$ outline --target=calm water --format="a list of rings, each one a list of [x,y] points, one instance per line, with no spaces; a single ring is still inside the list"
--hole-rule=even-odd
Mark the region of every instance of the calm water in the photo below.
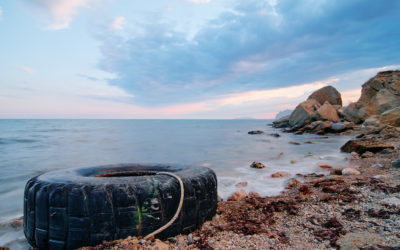
[[[23,190],[26,182],[29,178],[51,170],[97,165],[121,163],[179,163],[206,166],[214,169],[218,176],[219,194],[224,199],[235,190],[235,184],[241,181],[248,181],[247,191],[256,191],[263,195],[276,195],[282,190],[286,179],[271,179],[270,174],[282,170],[292,174],[318,171],[317,163],[324,162],[336,165],[343,164],[344,155],[340,154],[339,148],[349,137],[331,136],[327,139],[310,135],[300,135],[282,134],[278,139],[267,134],[280,132],[268,126],[269,120],[0,120],[0,246],[8,245],[15,249],[26,249],[27,247],[21,228],[15,229],[7,225],[7,221],[22,215]],[[255,160],[263,162],[268,168],[262,170],[252,169],[248,166]],[[248,130],[264,129],[266,135],[247,135]],[[298,146],[287,143],[291,141],[305,142],[310,140],[316,143]],[[279,152],[284,152],[283,156],[279,157]],[[291,164],[290,160],[295,160],[296,164]],[[311,153],[314,156],[305,156]]]

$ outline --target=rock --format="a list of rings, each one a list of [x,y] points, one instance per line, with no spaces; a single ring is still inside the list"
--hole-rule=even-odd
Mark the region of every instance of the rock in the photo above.
[[[342,175],[343,174],[342,171],[344,169],[331,169],[330,172],[331,175]]]
[[[262,169],[267,167],[261,163],[257,161],[255,161],[250,165],[251,168]]]
[[[281,171],[274,173],[270,176],[273,178],[282,178],[287,176],[291,176],[289,175],[291,174],[285,171]]]
[[[191,235],[188,235],[187,240],[188,241],[187,244],[189,245],[193,243],[193,239]]]
[[[297,163],[297,161],[295,160],[290,160],[290,163],[293,164]]]
[[[23,217],[18,218],[14,219],[13,219],[10,225],[11,227],[15,228],[19,228],[23,226]]]
[[[276,114],[275,119],[276,120],[277,120],[286,116],[290,116],[290,115],[293,111],[294,110],[285,109],[287,110],[280,111],[280,112]]]
[[[304,141],[304,144],[316,144],[314,142],[310,141]]]
[[[360,172],[357,170],[353,168],[345,168],[342,170],[342,174],[345,175],[360,175]]]
[[[400,199],[395,197],[390,197],[392,198],[386,198],[382,200],[381,199],[381,204],[384,205],[392,207],[400,208]]]
[[[396,169],[400,169],[400,158],[399,158],[396,160],[391,162],[391,164],[392,168]]]
[[[343,112],[342,113],[345,119],[346,120],[357,124],[362,122],[363,120],[360,118],[364,115],[360,114],[362,113],[361,108],[361,104],[356,103],[352,102],[354,103],[351,103],[347,106],[343,108]]]
[[[290,115],[286,115],[288,116],[285,116],[276,120],[272,123],[272,126],[276,128],[284,128],[289,127],[289,121]]]
[[[394,149],[393,145],[384,141],[382,141],[375,139],[351,139],[341,147],[341,151],[350,153],[351,152],[357,152],[358,154],[362,154],[367,151],[374,152],[374,153],[379,152],[387,148]]]
[[[289,125],[292,127],[302,127],[312,121],[312,118],[316,110],[321,106],[319,102],[314,99],[310,99],[308,100],[303,102],[298,105],[292,113],[289,118]]]
[[[345,130],[346,127],[344,123],[340,122],[332,122],[330,128],[335,132],[343,132],[341,131]]]
[[[254,131],[250,131],[247,133],[253,135],[256,134],[263,134],[264,132],[260,130],[256,130]]]
[[[262,197],[259,193],[252,191],[250,191],[248,195],[249,198],[262,198]]]
[[[390,125],[395,127],[399,127],[400,125],[400,107],[397,107],[386,111],[380,116],[379,121],[381,124],[385,124]]]
[[[379,234],[366,232],[362,232],[352,233],[353,232],[345,234],[345,235],[340,237],[336,242],[336,243],[340,248],[342,250],[364,249],[369,249],[369,247],[372,247],[377,245],[381,245],[384,241],[384,240]]]
[[[246,192],[242,189],[240,189],[236,191],[228,198],[228,201],[239,201],[244,199],[247,196]]]
[[[275,137],[280,137],[281,135],[277,133],[272,133],[268,135]]]
[[[301,182],[296,179],[296,178],[293,178],[289,179],[286,185],[286,188],[289,189],[297,188],[301,183]]]
[[[295,145],[301,145],[301,143],[293,141],[291,141],[288,143]]]
[[[380,152],[382,154],[390,154],[394,151],[391,149],[385,149]]]
[[[383,168],[383,165],[381,164],[374,164],[369,167],[373,168]]]
[[[339,122],[340,120],[340,119],[335,108],[328,102],[325,102],[322,106],[317,109],[313,118],[316,120],[326,120],[334,122]]]
[[[342,106],[342,102],[341,95],[333,86],[326,86],[312,93],[308,98],[308,100],[313,99],[317,100],[321,105],[325,103],[327,101],[332,105],[337,105]]]
[[[370,158],[374,156],[374,153],[370,152],[371,151],[367,151],[360,156],[363,158]]]
[[[235,185],[235,186],[239,188],[248,186],[248,182],[244,181],[245,182],[240,182]]]
[[[332,169],[333,167],[332,166],[328,164],[321,163],[317,165],[320,166],[318,167],[325,169]]]
[[[152,248],[155,249],[162,250],[166,250],[170,249],[169,245],[158,239],[155,239],[154,245],[152,245]]]
[[[360,157],[358,153],[356,152],[351,152],[350,157],[351,155],[351,159],[357,160],[361,158]]]
[[[380,121],[379,120],[380,116],[378,115],[373,115],[369,117],[364,121],[363,125],[366,126],[373,126],[378,127],[380,125]]]

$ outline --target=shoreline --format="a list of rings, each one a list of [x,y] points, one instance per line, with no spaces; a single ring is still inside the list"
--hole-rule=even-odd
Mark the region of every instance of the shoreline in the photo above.
[[[391,167],[391,163],[400,157],[398,150],[400,146],[399,132],[397,128],[397,135],[384,141],[393,144],[395,149],[390,152],[378,152],[367,158],[362,158],[355,154],[348,154],[348,166],[358,171],[354,173],[337,175],[340,171],[332,170],[330,175],[308,174],[296,179],[292,177],[285,189],[279,196],[263,197],[253,193],[238,201],[219,201],[217,212],[213,219],[204,223],[202,227],[187,235],[179,235],[162,241],[157,239],[147,240],[138,239],[134,237],[104,243],[95,247],[86,247],[82,249],[196,249],[234,249],[243,247],[247,249],[267,249],[271,248],[280,249],[319,249],[334,248],[347,249],[362,248],[377,249],[400,249],[400,232],[400,170]],[[371,131],[370,138],[379,138],[381,134],[375,134]],[[369,134],[364,131],[359,131],[364,137]]]

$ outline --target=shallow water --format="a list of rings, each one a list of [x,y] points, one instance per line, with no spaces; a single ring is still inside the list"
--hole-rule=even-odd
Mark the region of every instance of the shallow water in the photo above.
[[[243,189],[247,191],[256,191],[263,195],[277,195],[283,189],[285,181],[290,177],[282,179],[274,179],[269,176],[276,171],[287,171],[293,175],[297,173],[307,173],[319,171],[317,164],[321,162],[337,165],[343,164],[344,155],[339,152],[339,148],[350,137],[342,136],[329,136],[328,138],[311,135],[300,135],[284,134],[266,125],[270,120],[0,120],[0,246],[9,246],[13,249],[25,249],[29,246],[25,241],[21,228],[13,229],[6,222],[22,215],[23,192],[26,181],[30,178],[50,170],[87,166],[121,163],[174,163],[206,166],[212,168],[217,173],[220,197],[226,198],[236,189],[235,184],[241,181],[246,181],[250,184]],[[254,161],[260,161],[266,165],[266,169],[252,169],[248,166]],[[259,129],[265,131],[265,135],[247,135],[248,131]],[[277,138],[267,134],[278,132],[282,135]],[[304,145],[291,145],[288,141],[296,141]],[[303,144],[306,141],[313,141],[315,144]],[[296,164],[291,164],[290,160],[295,160]],[[278,156],[282,151],[284,156]]]

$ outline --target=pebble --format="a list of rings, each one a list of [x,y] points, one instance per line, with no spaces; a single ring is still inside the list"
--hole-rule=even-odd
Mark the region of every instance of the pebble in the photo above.
[[[260,162],[256,161],[255,161],[249,166],[252,168],[261,169],[266,168],[266,166]]]
[[[291,141],[288,143],[295,145],[301,145],[299,142]]]
[[[381,168],[384,166],[381,164],[375,164],[371,165],[371,168]]]
[[[360,175],[360,172],[357,170],[353,168],[346,168],[342,170],[342,174],[345,175]]]
[[[396,169],[400,169],[400,158],[398,158],[398,159],[394,161],[393,160],[391,164],[392,168]]]

